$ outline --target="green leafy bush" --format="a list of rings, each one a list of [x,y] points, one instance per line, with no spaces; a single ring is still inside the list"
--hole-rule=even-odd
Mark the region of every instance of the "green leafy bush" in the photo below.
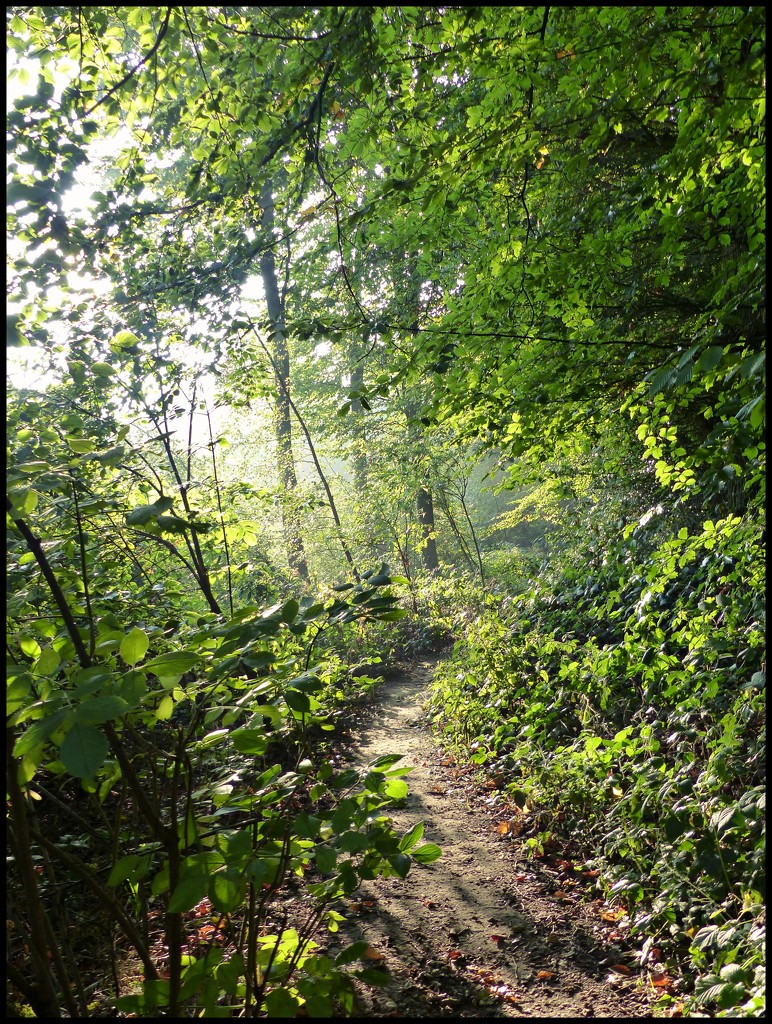
[[[542,849],[545,835],[557,834],[601,868],[606,892],[632,914],[633,934],[653,936],[689,957],[700,978],[693,999],[727,1014],[760,998],[756,969],[762,961],[763,927],[759,924],[765,889],[763,768],[765,670],[762,531],[750,517],[729,516],[691,532],[682,526],[674,535],[648,517],[605,548],[603,563],[583,575],[575,568],[542,576],[527,592],[496,601],[470,622],[451,659],[438,670],[429,709],[437,730],[484,768],[502,778],[512,799],[529,807],[533,849]],[[720,971],[739,964],[730,981]]]

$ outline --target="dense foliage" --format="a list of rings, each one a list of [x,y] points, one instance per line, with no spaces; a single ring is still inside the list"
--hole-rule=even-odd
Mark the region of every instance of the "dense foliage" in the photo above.
[[[110,1000],[71,934],[98,904],[121,1014],[326,1016],[353,1011],[352,976],[378,981],[357,943],[333,962],[316,943],[358,881],[435,859],[437,848],[391,829],[387,808],[407,793],[397,756],[360,770],[341,768],[328,739],[379,663],[453,636],[457,645],[434,686],[430,713],[441,736],[495,777],[522,816],[521,837],[536,857],[560,842],[597,871],[602,890],[628,912],[646,958],[656,943],[686,974],[685,1011],[748,1017],[764,1012],[763,709],[765,690],[764,14],[757,7],[10,7],[11,86],[18,94],[9,113],[10,346],[35,351],[45,384],[8,387],[8,773],[12,984],[38,1016],[104,1014]]]

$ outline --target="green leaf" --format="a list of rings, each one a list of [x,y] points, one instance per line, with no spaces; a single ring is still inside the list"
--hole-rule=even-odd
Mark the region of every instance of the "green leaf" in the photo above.
[[[340,967],[354,962],[361,959],[370,947],[371,944],[366,940],[357,940],[344,948],[335,958],[335,966]]]
[[[265,1010],[269,1017],[286,1018],[294,1018],[301,1006],[300,1000],[284,988],[277,988],[267,994],[264,1003]]]
[[[386,985],[392,980],[390,975],[386,971],[375,968],[364,968],[354,973],[355,977],[369,985],[377,986]]]
[[[156,656],[144,664],[143,669],[151,672],[160,677],[170,676],[183,673],[189,670],[200,660],[200,656],[192,651],[178,651]]]
[[[308,713],[311,707],[309,698],[306,694],[294,689],[288,689],[284,695],[287,705],[294,711],[300,713]]]
[[[149,640],[147,634],[142,630],[135,626],[124,638],[120,645],[120,654],[124,661],[130,666],[134,666],[144,658],[149,646]]]
[[[44,718],[38,720],[29,725],[17,738],[14,745],[13,751],[14,757],[21,757],[45,742],[48,738],[62,723],[65,717],[65,712],[62,710],[49,714]]]
[[[140,344],[140,339],[130,331],[126,330],[122,330],[115,335],[110,342],[110,346],[111,350],[117,353],[124,349],[131,349]]]
[[[715,368],[721,362],[724,352],[723,348],[719,346],[711,346],[703,351],[699,359],[698,364],[703,371],[709,371]]]
[[[86,779],[91,779],[107,759],[109,748],[107,740],[101,732],[92,726],[75,723],[67,734],[60,748],[60,759],[69,773],[75,777]]]
[[[400,779],[388,779],[383,786],[383,791],[386,796],[393,800],[400,800],[405,798],[409,792],[409,788],[407,783]]]
[[[386,754],[378,757],[369,763],[368,767],[376,770],[387,769],[403,759],[404,755],[398,754]]]
[[[161,721],[167,721],[170,719],[174,709],[174,703],[173,698],[169,695],[167,695],[162,698],[154,712],[156,720]]]
[[[299,612],[299,601],[292,599],[286,602],[283,606],[280,613],[280,620],[286,623],[293,622]]]
[[[154,504],[138,506],[126,515],[126,524],[132,526],[140,526],[145,525],[173,506],[173,499],[169,497],[163,496],[153,503]]]
[[[427,843],[412,851],[411,856],[418,862],[424,864],[430,863],[436,860],[442,856],[442,851],[440,847],[435,844]]]
[[[27,347],[29,343],[24,335],[20,331],[18,326],[21,320],[20,316],[16,314],[7,314],[7,329],[6,342],[8,347]]]
[[[420,841],[424,833],[424,823],[418,822],[403,835],[398,845],[401,852],[408,852],[416,843]]]
[[[268,741],[264,731],[243,728],[235,731],[231,735],[231,741],[235,747],[239,752],[253,756],[259,756],[266,752]]]
[[[238,909],[245,897],[246,883],[238,869],[227,867],[211,876],[209,883],[208,894],[214,908],[221,913],[232,913]]]
[[[129,704],[119,696],[109,695],[99,695],[91,697],[77,706],[74,712],[75,720],[83,724],[98,724],[105,721],[113,720],[122,716],[129,708]]]
[[[389,863],[400,878],[406,878],[409,872],[411,864],[410,856],[403,853],[391,855],[387,858]]]
[[[79,386],[85,382],[86,376],[86,365],[84,362],[77,360],[67,360],[67,365],[74,382]]]
[[[170,899],[168,909],[170,913],[183,913],[189,911],[201,901],[207,893],[210,882],[210,876],[205,863],[197,860],[192,862],[188,861],[184,862],[180,872],[180,878]]]
[[[77,454],[84,454],[92,452],[94,450],[95,444],[92,440],[88,439],[71,437],[67,437],[66,440],[68,445],[73,452]]]
[[[27,636],[28,637],[21,637],[18,642],[20,648],[24,654],[31,658],[36,659],[41,655],[41,647],[35,638]]]
[[[141,855],[135,854],[130,854],[119,859],[113,866],[107,880],[107,885],[112,888],[124,881],[135,882],[146,876],[150,868],[152,858],[150,854]]]
[[[32,677],[28,672],[23,672],[7,679],[6,700],[6,711],[7,715],[11,715],[21,707],[28,703],[33,693],[32,687],[33,683]]]
[[[337,865],[337,851],[329,846],[317,846],[314,852],[314,857],[318,870],[324,874],[329,874],[335,870]]]

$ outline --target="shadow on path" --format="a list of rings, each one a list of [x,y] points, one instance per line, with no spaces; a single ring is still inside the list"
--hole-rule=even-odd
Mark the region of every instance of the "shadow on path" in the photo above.
[[[389,878],[366,883],[351,901],[345,924],[331,942],[333,949],[363,938],[384,958],[372,964],[387,971],[391,980],[381,988],[359,985],[358,996],[363,1017],[651,1017],[648,1000],[631,979],[608,980],[607,950],[599,946],[578,903],[565,904],[545,893],[533,869],[518,863],[513,845],[498,838],[480,794],[471,795],[451,777],[450,760],[439,749],[423,723],[422,704],[439,657],[418,662],[401,675],[383,684],[379,696],[352,731],[349,760],[361,766],[386,753],[400,753],[413,769],[406,777],[411,793],[392,816],[399,832],[422,820],[425,826],[423,841],[438,843],[444,855],[431,865],[413,865],[407,879]]]

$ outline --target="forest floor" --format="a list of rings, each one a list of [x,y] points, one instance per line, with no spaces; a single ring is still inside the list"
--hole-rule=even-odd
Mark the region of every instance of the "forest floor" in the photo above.
[[[363,765],[383,754],[399,752],[413,769],[406,777],[411,794],[392,814],[399,832],[421,821],[426,825],[422,841],[441,845],[443,856],[430,865],[414,865],[406,879],[388,878],[365,883],[349,903],[346,922],[331,940],[331,953],[351,941],[365,939],[372,946],[370,965],[387,971],[391,981],[377,988],[358,983],[359,1014],[366,1017],[653,1017],[652,1000],[638,976],[633,956],[613,922],[615,913],[594,891],[578,893],[577,882],[566,879],[567,862],[547,857],[536,859],[518,845],[507,824],[513,814],[485,783],[478,768],[460,765],[432,739],[421,707],[439,657],[434,655],[413,662],[381,685],[374,699],[352,719],[345,753],[352,764]]]

